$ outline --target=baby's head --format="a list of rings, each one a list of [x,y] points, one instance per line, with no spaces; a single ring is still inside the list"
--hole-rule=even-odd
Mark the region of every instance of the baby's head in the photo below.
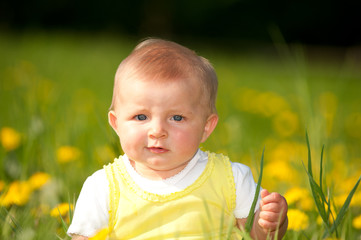
[[[200,144],[208,138],[216,126],[218,121],[215,105],[217,86],[217,78],[213,68],[207,60],[197,55],[189,49],[172,42],[158,39],[149,39],[139,44],[133,51],[120,65],[116,72],[112,105],[108,115],[109,122],[119,137],[120,143],[124,152],[128,157],[136,170],[144,176],[155,178],[159,177],[163,179],[172,176],[182,170],[198,150]]]
[[[113,92],[113,97],[111,106],[111,110],[115,109],[117,105],[119,92],[122,83],[126,81],[139,80],[159,82],[186,81],[197,81],[197,85],[199,84],[202,96],[200,104],[204,105],[208,115],[216,112],[216,100],[218,81],[214,69],[208,60],[198,55],[191,50],[174,42],[158,39],[147,39],[136,46],[128,57],[122,61],[116,73]]]

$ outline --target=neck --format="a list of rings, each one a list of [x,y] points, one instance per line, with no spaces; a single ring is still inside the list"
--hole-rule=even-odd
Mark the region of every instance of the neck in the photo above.
[[[148,179],[151,180],[163,180],[174,176],[180,172],[187,166],[190,161],[190,160],[174,168],[170,169],[155,169],[139,164],[134,161],[129,159],[130,163],[136,172],[143,177]]]

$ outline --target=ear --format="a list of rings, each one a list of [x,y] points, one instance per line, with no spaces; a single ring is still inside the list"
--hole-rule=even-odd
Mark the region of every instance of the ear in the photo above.
[[[108,117],[108,121],[109,123],[112,127],[114,131],[118,134],[117,123],[117,117],[115,111],[111,110],[110,112],[109,110]]]
[[[217,114],[213,113],[208,118],[205,125],[204,130],[203,136],[201,141],[202,143],[206,141],[207,139],[211,134],[217,125],[219,119]]]

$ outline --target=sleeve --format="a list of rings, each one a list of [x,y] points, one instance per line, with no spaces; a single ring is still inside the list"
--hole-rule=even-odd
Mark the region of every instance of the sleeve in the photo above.
[[[94,173],[92,176],[88,177],[84,183],[76,204],[73,217],[72,222],[67,232],[70,236],[73,234],[81,235],[87,237],[93,236],[97,232],[102,229],[108,226],[108,211],[109,207],[108,202],[109,195],[108,181],[106,177],[105,171],[103,169]]]
[[[235,183],[236,191],[236,206],[234,212],[234,216],[237,218],[247,218],[252,205],[252,204],[256,190],[257,185],[254,180],[251,170],[249,167],[240,163],[232,163],[232,169]],[[259,195],[255,210],[256,211],[259,209],[260,195]]]

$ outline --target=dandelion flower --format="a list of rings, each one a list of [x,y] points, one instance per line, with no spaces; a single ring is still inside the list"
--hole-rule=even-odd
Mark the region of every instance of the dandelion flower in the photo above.
[[[25,205],[28,201],[32,192],[32,189],[28,182],[22,181],[16,181],[11,183],[7,192],[1,196],[0,201],[0,206],[4,206],[6,207],[12,205],[16,205],[21,206]]]
[[[301,179],[297,176],[298,174],[292,166],[286,161],[276,160],[274,160],[265,165],[264,169],[265,175],[269,178],[274,178],[276,179],[284,182],[296,184]]]
[[[33,174],[29,179],[28,181],[30,185],[33,189],[34,190],[36,190],[40,188],[47,183],[50,179],[50,175],[46,173],[42,172],[38,172],[38,173]]]
[[[308,190],[304,188],[297,187],[293,187],[286,192],[284,196],[285,196],[289,205],[295,204],[304,210],[311,210],[313,206],[313,201]]]
[[[56,206],[50,211],[50,214],[52,217],[65,216],[68,214],[69,210],[73,210],[73,204],[65,203],[61,203]]]
[[[347,198],[349,194],[350,193],[344,193],[335,197],[334,198],[334,202],[336,206],[341,207],[342,207]],[[350,206],[361,206],[361,192],[356,192],[353,196],[350,203]]]
[[[11,151],[15,149],[20,145],[21,139],[21,135],[17,131],[12,128],[8,127],[5,127],[0,130],[0,140],[1,144],[6,151]]]
[[[264,93],[260,93],[256,99],[255,98],[259,113],[267,117],[270,117],[280,112],[288,109],[289,107],[285,99],[280,96],[276,93],[272,92],[262,92]]]
[[[295,231],[305,230],[309,225],[309,219],[307,215],[303,212],[297,209],[289,209],[288,214],[289,223],[288,225],[288,229],[291,229]]]
[[[107,228],[103,228],[105,229],[100,230],[96,235],[88,239],[91,240],[106,240],[108,236],[109,233],[109,229]]]
[[[59,163],[65,163],[73,161],[77,159],[80,155],[80,151],[78,148],[70,146],[62,146],[57,149],[57,159]]]
[[[361,215],[360,215],[356,217],[352,220],[352,226],[357,229],[361,229]]]

